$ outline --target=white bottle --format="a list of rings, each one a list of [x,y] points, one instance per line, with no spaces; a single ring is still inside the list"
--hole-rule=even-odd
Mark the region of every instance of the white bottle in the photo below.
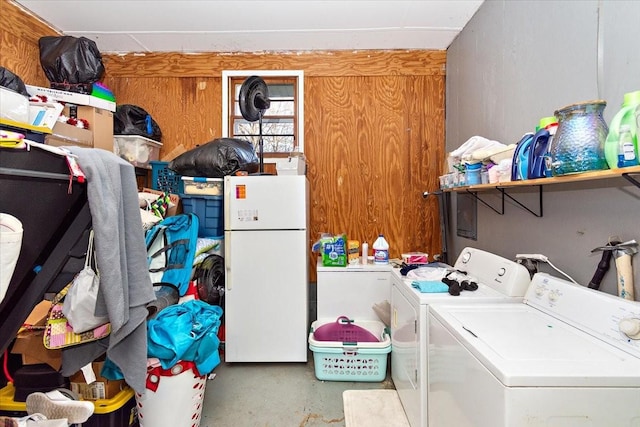
[[[363,265],[367,265],[368,261],[368,244],[367,242],[363,242],[362,245],[362,251],[361,264]]]
[[[379,234],[378,238],[376,240],[373,245],[374,255],[374,264],[382,265],[389,263],[389,253],[388,255],[389,246],[388,242],[384,238],[383,234]]]
[[[619,169],[620,168],[637,165],[638,163],[635,152],[635,148],[632,135],[630,126],[625,124],[620,126],[619,140],[618,155],[618,161],[617,165]]]

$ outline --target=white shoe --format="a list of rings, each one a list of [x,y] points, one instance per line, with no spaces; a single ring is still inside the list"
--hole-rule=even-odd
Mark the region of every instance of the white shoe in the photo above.
[[[86,422],[89,417],[93,414],[95,408],[93,403],[88,401],[73,400],[66,396],[58,390],[54,390],[46,393],[36,392],[28,395],[26,401],[26,409],[28,414],[40,413],[45,415],[49,419],[67,419],[69,424],[80,424]]]
[[[38,413],[36,413],[20,418],[13,418],[14,422],[14,427],[68,427],[68,423],[67,419],[50,420],[42,414]]]

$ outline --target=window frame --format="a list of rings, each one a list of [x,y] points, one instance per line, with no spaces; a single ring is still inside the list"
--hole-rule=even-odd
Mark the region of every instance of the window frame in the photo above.
[[[271,78],[296,79],[296,90],[294,94],[295,115],[294,118],[294,147],[297,147],[297,152],[304,153],[304,72],[301,70],[222,70],[222,137],[229,137],[232,117],[235,103],[233,89],[230,84],[232,78],[247,77],[254,75]],[[264,157],[264,163],[275,163],[277,158],[290,155],[290,152],[265,152]]]

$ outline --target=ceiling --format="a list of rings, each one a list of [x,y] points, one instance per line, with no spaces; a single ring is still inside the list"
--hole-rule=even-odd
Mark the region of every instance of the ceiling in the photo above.
[[[333,50],[412,49],[445,50],[481,5],[484,0],[417,0],[413,1],[393,0],[378,1],[352,0],[242,0],[228,1],[210,0],[16,0],[14,1],[64,34],[77,37],[83,36],[94,40],[102,53],[153,52],[178,52],[187,53]]]

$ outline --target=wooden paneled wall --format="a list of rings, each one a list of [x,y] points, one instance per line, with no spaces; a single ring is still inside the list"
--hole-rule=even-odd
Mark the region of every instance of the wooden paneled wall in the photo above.
[[[16,74],[27,84],[42,86],[48,86],[49,82],[45,76],[40,65],[38,41],[40,37],[60,35],[54,29],[34,16],[25,12],[7,0],[0,0],[0,66],[4,67]]]
[[[390,244],[390,256],[399,257],[402,252],[423,251],[433,254],[440,252],[440,233],[437,201],[433,198],[423,199],[423,192],[438,189],[438,176],[442,173],[444,157],[445,51],[334,51],[327,52],[213,53],[200,54],[158,53],[115,55],[103,55],[106,71],[103,81],[115,94],[118,104],[136,104],[146,109],[160,125],[163,133],[162,156],[167,157],[178,145],[188,149],[221,136],[222,112],[221,74],[223,70],[303,70],[305,82],[305,154],[307,158],[311,203],[310,245],[323,232],[337,233],[346,232],[349,238],[373,243],[378,233],[383,233]],[[44,84],[33,68],[38,57],[37,42],[33,34],[9,34],[1,29],[3,42],[2,53],[21,53],[13,63],[27,62],[19,68],[27,83]],[[32,17],[19,14],[15,19],[33,21]],[[5,47],[7,42],[21,45],[14,49]]]

